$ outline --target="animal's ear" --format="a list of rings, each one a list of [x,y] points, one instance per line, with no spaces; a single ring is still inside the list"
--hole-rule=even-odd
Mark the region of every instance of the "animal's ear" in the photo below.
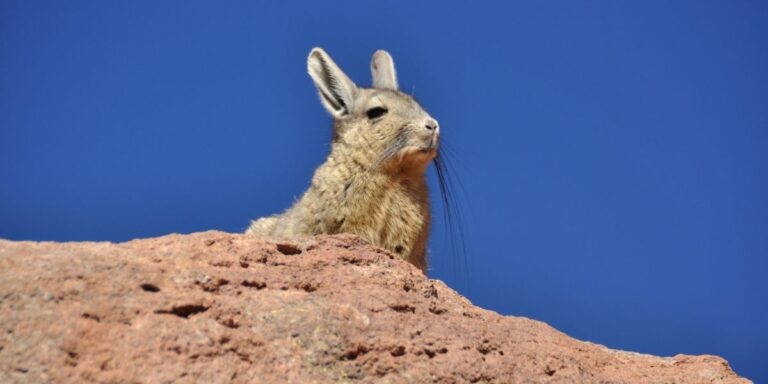
[[[356,86],[343,72],[323,49],[317,47],[312,49],[308,57],[307,65],[309,74],[312,78],[318,90],[322,103],[332,116],[337,118],[341,118],[349,114],[358,91]]]
[[[373,81],[373,87],[379,89],[397,90],[398,86],[394,64],[393,60],[389,53],[383,50],[379,50],[374,53],[371,62],[371,69]]]

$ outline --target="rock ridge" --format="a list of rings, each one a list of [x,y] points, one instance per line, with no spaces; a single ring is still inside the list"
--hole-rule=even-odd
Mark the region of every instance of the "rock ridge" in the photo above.
[[[750,383],[733,372],[725,360],[712,355],[660,357],[616,350],[571,338],[542,322],[520,317],[504,316],[477,307],[439,281],[426,278],[416,267],[351,235],[320,236],[300,243],[280,242],[215,231],[181,235],[176,234],[121,243],[97,242],[21,242],[0,240],[0,383],[162,383],[254,383]]]

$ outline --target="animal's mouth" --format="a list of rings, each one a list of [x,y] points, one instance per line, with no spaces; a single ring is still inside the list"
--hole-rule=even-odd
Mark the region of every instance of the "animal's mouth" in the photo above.
[[[423,150],[423,151],[430,152],[436,152],[439,146],[439,135],[436,131],[434,134],[432,134],[427,145]]]
[[[433,143],[429,143],[425,145],[416,146],[412,146],[409,148],[405,148],[402,152],[401,151],[403,158],[410,158],[414,160],[419,159],[419,161],[424,160],[429,160],[433,158],[437,155],[437,145]]]
[[[426,146],[419,148],[418,152],[420,155],[425,156],[429,159],[434,158],[437,154],[439,143],[436,137],[433,137]]]
[[[394,141],[385,152],[380,161],[380,165],[390,160],[397,159],[397,162],[425,164],[437,156],[439,144],[439,132],[432,132],[431,134],[418,137],[408,137],[402,132]]]

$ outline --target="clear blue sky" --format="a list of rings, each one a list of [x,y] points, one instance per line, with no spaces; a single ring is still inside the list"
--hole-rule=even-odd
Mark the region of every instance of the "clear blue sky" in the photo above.
[[[323,46],[359,85],[370,85],[369,60],[376,48],[388,49],[396,60],[401,88],[414,94],[440,123],[464,210],[465,254],[454,254],[443,228],[434,173],[430,171],[436,213],[430,277],[442,279],[481,306],[501,313],[540,319],[575,337],[618,348],[656,354],[718,354],[728,359],[739,374],[768,383],[768,154],[768,6],[758,1],[637,1],[452,3],[328,1],[319,2],[173,1],[1,1],[0,8],[0,238],[42,240],[119,240],[211,229],[242,232],[252,218],[281,211],[302,193],[329,148],[330,122],[305,71],[307,54],[313,46]]]

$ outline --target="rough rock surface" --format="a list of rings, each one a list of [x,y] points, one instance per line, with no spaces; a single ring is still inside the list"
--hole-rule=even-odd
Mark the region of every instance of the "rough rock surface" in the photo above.
[[[180,382],[319,383],[323,382],[456,383],[748,383],[732,371],[725,360],[715,356],[688,356],[660,357],[608,349],[603,346],[575,340],[539,321],[502,315],[478,308],[439,281],[426,279],[418,269],[350,235],[324,236],[299,244],[277,243],[241,235],[212,231],[187,235],[172,235],[117,244],[107,243],[0,242],[0,382],[38,383],[45,382],[147,383]]]

